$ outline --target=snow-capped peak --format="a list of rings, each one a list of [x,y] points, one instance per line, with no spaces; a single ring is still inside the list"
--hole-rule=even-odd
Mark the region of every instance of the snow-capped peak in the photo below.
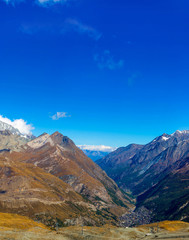
[[[172,134],[170,135],[173,136],[177,134],[181,134],[179,135],[185,134],[189,134],[189,130],[181,130],[183,131],[178,130],[176,131]]]
[[[12,126],[4,122],[0,121],[0,131],[4,131],[6,130],[10,131],[13,135],[17,135],[27,139],[31,139],[35,136],[31,135],[25,135],[20,132],[17,128],[15,128]]]
[[[0,122],[0,131],[2,131],[9,130],[12,134],[21,135],[20,131],[17,129],[8,124],[1,121]]]

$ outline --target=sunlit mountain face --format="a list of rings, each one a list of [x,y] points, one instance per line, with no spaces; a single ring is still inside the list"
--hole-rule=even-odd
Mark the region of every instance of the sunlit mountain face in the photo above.
[[[0,131],[0,177],[1,185],[0,204],[2,211],[21,214],[42,222],[47,225],[52,224],[57,218],[61,226],[68,225],[75,225],[80,217],[85,224],[99,226],[108,223],[119,225],[119,217],[130,209],[134,209],[134,203],[133,198],[120,190],[115,182],[97,165],[89,158],[76,146],[72,140],[58,132],[51,134],[44,133],[38,137],[32,140],[27,139],[8,130]],[[17,193],[12,189],[18,189]]]

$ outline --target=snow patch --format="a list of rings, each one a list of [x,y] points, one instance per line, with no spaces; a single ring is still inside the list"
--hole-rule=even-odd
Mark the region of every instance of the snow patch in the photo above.
[[[164,141],[166,141],[170,138],[168,137],[162,136],[162,140]]]

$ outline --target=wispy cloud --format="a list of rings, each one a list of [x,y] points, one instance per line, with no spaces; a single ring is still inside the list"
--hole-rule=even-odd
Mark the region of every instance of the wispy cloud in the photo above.
[[[69,0],[37,0],[37,3],[42,6],[44,7],[48,7],[51,6],[55,4],[65,4],[71,1]]]
[[[62,34],[63,33],[70,31],[73,31],[84,35],[84,34],[93,39],[97,41],[101,38],[102,34],[99,32],[94,28],[88,25],[84,24],[81,22],[75,19],[69,18],[70,19],[66,19],[64,27],[62,30]]]
[[[2,0],[7,4],[11,4],[9,5],[15,6],[15,5],[20,3],[25,1],[23,0]]]
[[[44,7],[48,7],[56,4],[67,4],[73,0],[33,0],[34,2],[40,6]],[[17,4],[22,3],[20,2],[24,2],[27,0],[2,0],[8,4],[10,4],[14,6]]]
[[[78,145],[79,148],[83,150],[98,151],[107,152],[111,152],[117,149],[117,148],[109,146],[101,145]]]
[[[52,120],[59,120],[61,118],[67,118],[72,116],[68,115],[68,113],[66,112],[57,112],[57,113],[52,116],[51,115]]]
[[[124,66],[124,60],[118,60],[117,62],[111,54],[109,50],[105,50],[102,54],[95,54],[94,56],[94,60],[97,64],[97,65],[100,69],[104,69],[106,68],[110,70],[113,70],[121,68]]]
[[[26,135],[32,135],[32,130],[34,130],[34,126],[33,128],[32,124],[28,124],[25,120],[21,119],[19,119],[13,120],[13,121],[7,118],[2,116],[1,114],[0,117],[0,121],[1,121],[10,125],[15,128],[19,130],[21,134]]]
[[[39,32],[54,34],[66,34],[70,32],[74,32],[80,34],[80,35],[84,35],[93,39],[94,40],[98,41],[101,37],[101,34],[94,28],[88,25],[82,23],[74,19],[66,19],[63,24],[52,25],[54,24],[44,22],[40,23],[24,23],[20,25],[19,30],[21,32],[25,34],[30,35],[36,34]]]

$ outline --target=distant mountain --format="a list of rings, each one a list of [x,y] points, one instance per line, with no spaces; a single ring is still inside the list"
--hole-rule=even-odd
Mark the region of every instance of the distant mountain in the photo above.
[[[0,122],[0,131],[8,130],[9,131],[13,134],[19,135],[20,137],[21,134],[19,130],[15,128],[8,124],[1,121]]]
[[[90,158],[94,161],[98,160],[104,157],[110,153],[111,152],[117,149],[115,147],[111,147],[102,145],[97,146],[87,145],[78,145],[79,148]]]
[[[124,166],[128,164],[128,162],[137,152],[138,151],[143,148],[143,145],[131,144],[126,147],[121,147],[114,151],[110,153],[106,156],[103,158],[98,160],[96,163],[110,175],[114,175],[114,171],[115,172],[119,171],[119,168]]]
[[[20,132],[17,128],[15,128],[12,126],[4,122],[0,121],[0,131],[3,131],[7,130],[14,135],[17,135],[25,138],[29,140],[36,138],[32,135],[25,135]]]
[[[96,161],[104,157],[110,153],[108,152],[99,151],[85,150],[86,149],[82,150],[86,155],[94,161]]]
[[[75,192],[81,196],[93,206],[93,211],[98,213],[99,217],[99,221],[106,223],[110,222],[117,224],[119,216],[128,211],[128,209],[133,209],[133,199],[129,196],[121,191],[113,180],[107,176],[105,172],[89,158],[74,144],[72,140],[56,131],[54,134],[50,135],[45,133],[24,145],[19,152],[6,153],[5,151],[2,155],[14,162],[18,161],[27,165],[27,166],[31,164],[41,169],[47,173],[58,178],[64,183],[68,184]],[[88,211],[89,217],[90,219],[90,215]]]
[[[184,169],[177,168],[180,161],[180,167],[188,156],[189,158],[189,131],[177,131],[170,135],[164,134],[156,138],[151,142],[143,146],[139,145],[130,145],[124,148],[121,148],[111,153],[97,162],[108,174],[112,178],[113,178],[120,187],[126,191],[129,191],[136,196],[138,196],[138,207],[144,206],[151,211],[152,210],[156,220],[162,220],[167,218],[172,219],[189,219],[183,215],[176,214],[177,210],[179,212],[179,207],[171,208],[171,204],[175,201],[179,202],[179,198],[176,198],[176,195],[179,196],[178,191],[182,197],[182,194],[187,196],[180,198],[180,203],[188,205],[189,199],[189,194],[187,195],[187,189],[180,188],[186,183],[188,178],[184,174]],[[170,210],[169,215],[165,208],[161,207],[164,213],[159,214],[159,219],[157,218],[157,214],[160,210],[161,202],[163,205],[163,197],[166,202],[166,195],[161,194],[161,189],[167,188],[166,182],[170,184],[168,188],[171,194],[168,194],[168,189],[167,192],[168,199],[167,202]],[[176,187],[171,188],[171,181],[171,178]],[[186,181],[182,186],[182,177]],[[180,174],[175,174],[178,170]],[[188,167],[186,162],[185,169]],[[147,205],[151,202],[151,206]]]

